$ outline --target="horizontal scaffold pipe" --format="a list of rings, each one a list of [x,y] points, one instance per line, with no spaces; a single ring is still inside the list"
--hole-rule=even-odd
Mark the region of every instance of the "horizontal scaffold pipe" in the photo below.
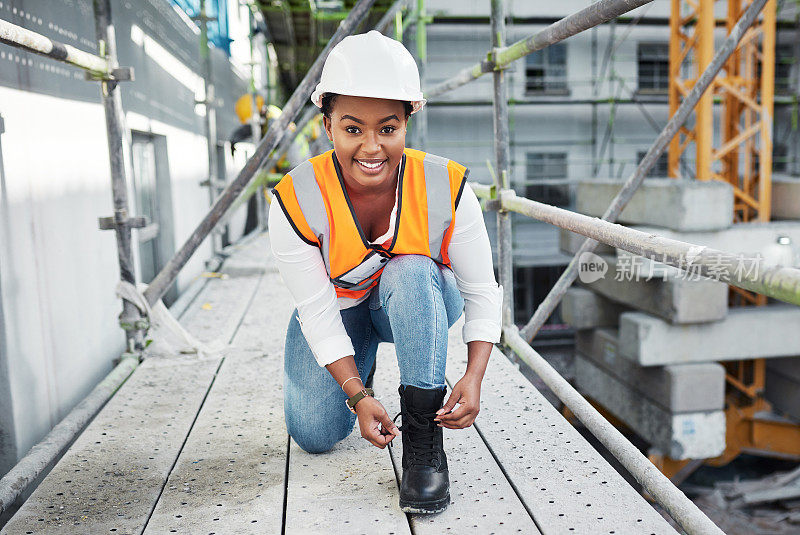
[[[179,273],[203,241],[215,227],[248,184],[258,172],[276,147],[286,131],[290,122],[295,121],[308,99],[320,76],[324,62],[331,49],[345,37],[351,34],[366,16],[375,0],[359,0],[331,38],[327,45],[314,62],[297,88],[283,108],[283,113],[276,119],[272,121],[267,133],[259,143],[254,153],[237,176],[219,195],[210,210],[178,251],[167,263],[153,280],[143,294],[151,305],[156,303],[173,284]]]
[[[552,391],[647,491],[661,505],[665,508],[676,522],[690,535],[724,535],[721,530],[632,444],[585,399],[543,358],[520,336],[516,326],[504,326],[503,331],[505,343],[537,374]]]
[[[700,76],[688,94],[647,152],[632,175],[627,180],[604,213],[602,219],[608,221],[615,221],[634,194],[651,168],[686,121],[704,93],[711,85],[716,75],[737,47],[766,4],[767,0],[753,0],[714,56],[712,60]],[[578,260],[583,253],[593,251],[597,245],[596,241],[589,239],[583,243],[543,301],[539,305],[533,315],[521,331],[523,338],[529,341],[533,339],[558,305],[570,286],[577,277]]]
[[[504,68],[514,61],[536,51],[540,50],[586,30],[609,21],[636,8],[649,3],[654,0],[601,0],[586,8],[556,22],[536,34],[520,40],[507,47],[501,47],[489,53],[486,60],[481,61],[428,90],[424,96],[429,99],[438,96],[470,82],[493,70]]]
[[[502,190],[499,195],[501,209],[515,212],[581,234],[599,242],[678,268],[793,304],[800,305],[800,268],[767,265],[763,258],[757,256],[734,254],[644,232],[595,217],[588,216],[517,196],[513,190]],[[485,185],[469,183],[479,197],[489,198],[491,188]]]
[[[109,76],[111,72],[108,62],[103,58],[77,49],[69,45],[54,41],[42,35],[0,19],[0,42],[12,46],[32,52],[82,68],[96,75]]]

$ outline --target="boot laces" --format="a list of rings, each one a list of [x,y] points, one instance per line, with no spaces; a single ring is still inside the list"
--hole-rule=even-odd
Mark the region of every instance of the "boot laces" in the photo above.
[[[407,456],[408,454],[409,465],[435,466],[438,470],[441,462],[436,449],[436,437],[437,425],[433,419],[436,415],[435,411],[427,413],[415,413],[407,411],[399,430],[404,433],[408,432],[409,440],[404,443],[404,448],[408,447]],[[393,422],[403,413],[401,412],[394,417]]]

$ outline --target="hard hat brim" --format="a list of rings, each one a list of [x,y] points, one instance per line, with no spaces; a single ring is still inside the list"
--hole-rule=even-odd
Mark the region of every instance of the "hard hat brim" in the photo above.
[[[329,90],[329,91],[322,92],[317,89],[311,95],[311,102],[319,108],[322,108],[322,97],[327,93],[333,93],[343,95],[373,98],[383,98],[391,100],[397,100],[405,102],[410,102],[412,106],[411,115],[419,111],[423,108],[427,101],[425,98],[414,99],[400,98],[395,95],[378,96],[374,94],[358,94],[358,92],[351,90],[342,91],[342,92]]]

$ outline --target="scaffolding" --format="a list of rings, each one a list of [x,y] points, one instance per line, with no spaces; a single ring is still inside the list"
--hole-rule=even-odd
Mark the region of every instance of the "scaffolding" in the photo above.
[[[506,46],[504,0],[491,0],[492,44],[486,58],[427,92],[428,99],[492,72],[493,80],[495,175],[492,186],[469,183],[479,197],[486,199],[485,208],[498,213],[499,279],[505,290],[502,314],[503,348],[516,354],[534,370],[560,399],[609,450],[688,534],[723,533],[682,492],[563,378],[529,344],[576,277],[579,255],[595,248],[599,241],[680,268],[696,267],[704,276],[717,277],[728,284],[800,305],[800,269],[776,266],[743,274],[730,265],[735,255],[635,231],[613,223],[656,161],[680,129],[769,0],[754,0],[742,15],[627,182],[600,220],[519,197],[509,187],[509,145],[507,79],[505,69],[511,62],[649,3],[653,0],[601,0],[512,45]],[[101,219],[101,228],[116,230],[121,281],[134,284],[129,229],[144,226],[145,218],[128,216],[123,144],[124,130],[118,82],[130,77],[130,71],[118,68],[108,0],[94,0],[101,57],[84,54],[0,20],[0,41],[85,68],[101,85],[108,132],[115,216]],[[291,136],[284,135],[290,122],[298,119],[320,74],[327,53],[364,20],[375,0],[359,0],[319,55],[242,170],[214,200],[212,208],[178,251],[140,296],[152,306],[165,294],[196,249],[224,219],[231,207],[241,201],[243,191],[287,144]],[[583,234],[587,238],[560,279],[522,331],[518,331],[514,320],[510,212],[515,212]],[[124,300],[120,323],[126,333],[128,350],[119,365],[93,393],[0,481],[0,512],[5,510],[79,432],[80,424],[93,416],[137,365],[141,357],[143,333],[148,329],[147,319],[133,301]],[[406,0],[398,0],[377,26],[383,28],[396,18]],[[709,269],[722,258],[724,269]]]

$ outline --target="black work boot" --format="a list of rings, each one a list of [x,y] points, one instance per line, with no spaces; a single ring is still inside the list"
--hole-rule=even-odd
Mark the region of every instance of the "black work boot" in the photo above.
[[[403,474],[400,489],[400,506],[403,511],[409,513],[435,513],[443,511],[449,503],[449,474],[446,457],[443,448],[443,431],[434,420],[437,410],[442,407],[446,389],[423,389],[418,387],[401,385],[399,389],[401,405],[402,425],[400,429],[402,433],[403,454],[402,461]]]

